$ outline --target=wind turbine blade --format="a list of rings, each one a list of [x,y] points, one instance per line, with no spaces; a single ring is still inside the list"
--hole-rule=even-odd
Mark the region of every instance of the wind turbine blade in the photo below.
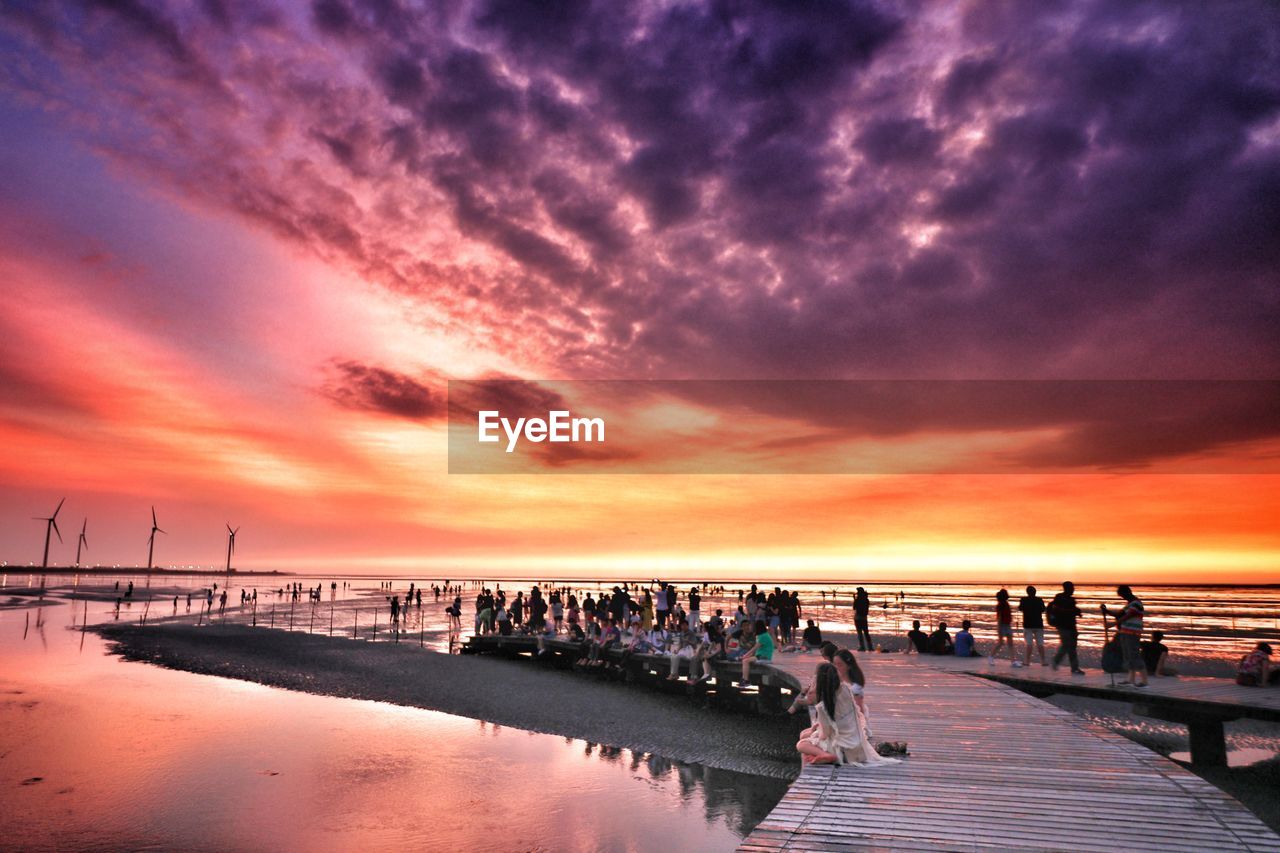
[[[66,498],[64,497],[59,503],[53,514],[53,518],[57,519],[56,518],[60,510],[65,502]]]
[[[153,527],[159,526],[156,518],[156,514],[153,505],[151,508],[151,512],[153,519]]]
[[[226,523],[226,527],[228,531],[229,534],[234,535],[234,532],[229,524],[230,523]]]
[[[162,533],[167,535],[167,532],[157,527],[156,529],[155,527],[156,532]]]
[[[50,522],[54,531],[57,536],[60,543],[63,541],[60,532],[56,523],[56,520],[50,519]]]

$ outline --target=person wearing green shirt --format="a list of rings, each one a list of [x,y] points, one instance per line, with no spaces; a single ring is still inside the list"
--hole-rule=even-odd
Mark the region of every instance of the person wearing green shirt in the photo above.
[[[768,625],[762,620],[756,620],[754,624],[755,644],[742,658],[742,676],[739,686],[744,687],[749,686],[749,668],[753,660],[768,661],[772,659],[774,648],[774,642],[772,637],[769,633]]]

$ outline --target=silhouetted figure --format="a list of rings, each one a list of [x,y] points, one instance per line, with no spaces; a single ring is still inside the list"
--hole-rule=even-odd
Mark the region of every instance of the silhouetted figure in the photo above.
[[[859,651],[873,651],[874,647],[870,633],[868,617],[871,604],[867,591],[861,587],[857,587],[856,594],[853,606],[855,618],[855,624],[859,645]]]
[[[947,630],[947,624],[943,621],[929,638],[929,650],[931,654],[938,655],[950,655],[954,653],[954,644],[950,635]]]
[[[1078,640],[1078,632],[1077,619],[1083,615],[1074,598],[1074,584],[1069,581],[1063,583],[1063,591],[1055,596],[1046,611],[1050,625],[1055,628],[1059,636],[1060,644],[1052,662],[1052,668],[1056,670],[1065,656],[1069,659],[1072,674],[1084,674],[1079,665],[1077,648]]]
[[[914,651],[919,654],[925,654],[930,652],[929,641],[929,636],[921,630],[921,624],[919,620],[914,620],[912,630],[907,633],[907,637],[909,642],[906,651],[908,655]]]

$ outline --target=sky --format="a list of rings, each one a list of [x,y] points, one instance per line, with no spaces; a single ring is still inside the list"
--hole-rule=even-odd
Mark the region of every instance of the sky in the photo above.
[[[0,6],[0,554],[14,567],[41,561],[44,517],[66,496],[50,562],[72,563],[78,531],[87,523],[87,563],[142,564],[154,505],[160,525],[158,564],[222,564],[230,522],[240,568],[392,572],[873,579],[1280,581],[1280,421],[1274,384],[1280,373],[1280,13],[1275,3],[495,2],[20,0]],[[522,475],[449,473],[449,380],[740,380],[612,402],[634,441],[593,457],[534,456]],[[1131,402],[1121,431],[1109,405],[987,403],[937,418],[885,410],[865,419],[807,397],[780,410],[744,380],[1096,380],[1237,380],[1227,389],[1157,413]],[[1017,469],[827,473],[851,458],[938,458],[1017,447]],[[715,474],[660,473],[672,423],[698,438]],[[766,448],[782,468],[751,468]]]

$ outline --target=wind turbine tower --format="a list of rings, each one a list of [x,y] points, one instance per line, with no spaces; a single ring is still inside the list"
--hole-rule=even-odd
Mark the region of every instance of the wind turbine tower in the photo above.
[[[43,520],[47,522],[46,531],[46,535],[42,563],[42,568],[47,568],[51,534],[56,534],[60,543],[63,541],[56,523],[56,519],[65,501],[65,496],[59,503],[53,514],[49,517],[33,517],[34,520]]]
[[[81,554],[82,548],[87,550],[87,540],[86,536],[87,526],[87,517],[82,524],[82,529],[78,539],[75,565],[78,569],[81,564]]]
[[[155,512],[153,505],[151,511],[153,520],[153,524],[148,542],[148,557],[147,570],[150,571],[153,567],[153,560],[154,538],[157,533],[166,534],[166,532],[159,528]]]
[[[227,522],[228,538],[228,543],[226,568],[228,579],[231,569],[231,559],[234,551],[235,537],[238,532],[239,526],[233,529]]]

